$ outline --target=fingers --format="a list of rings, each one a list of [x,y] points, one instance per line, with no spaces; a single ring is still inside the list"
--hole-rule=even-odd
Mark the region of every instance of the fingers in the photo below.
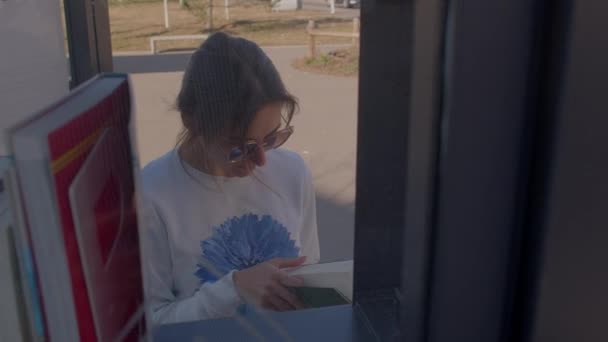
[[[279,271],[276,275],[276,280],[277,278],[278,282],[285,286],[290,287],[299,287],[304,285],[304,283],[302,279],[296,276],[291,276],[285,273],[286,272]]]
[[[289,311],[294,309],[285,301],[276,295],[268,294],[262,301],[262,307],[268,309],[276,311]]]
[[[291,292],[286,288],[277,282],[273,285],[263,297],[261,303],[262,307],[273,310],[278,311],[288,311],[300,309],[307,307],[297,298],[297,296]]]
[[[302,264],[306,260],[306,256],[297,258],[277,258],[255,266],[234,273],[233,277],[234,283],[240,295],[247,301],[268,309],[279,311],[283,311],[299,309],[307,307],[302,302],[288,287],[296,287],[303,286],[304,282],[298,277],[288,275],[286,270],[281,270],[288,267],[296,267]]]
[[[299,266],[305,262],[306,258],[305,256],[300,256],[302,257],[294,258],[275,258],[267,262],[278,268],[283,268],[294,267]]]
[[[273,288],[274,293],[281,299],[288,304],[291,310],[297,309],[301,309],[306,307],[295,294],[290,291],[285,287],[281,284],[277,282]]]

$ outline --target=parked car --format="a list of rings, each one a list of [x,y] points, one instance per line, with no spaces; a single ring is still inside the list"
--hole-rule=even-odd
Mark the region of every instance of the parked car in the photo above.
[[[361,0],[335,0],[335,4],[336,6],[340,6],[340,5],[345,8],[349,8],[360,7]],[[330,0],[326,0],[329,7],[330,3]]]

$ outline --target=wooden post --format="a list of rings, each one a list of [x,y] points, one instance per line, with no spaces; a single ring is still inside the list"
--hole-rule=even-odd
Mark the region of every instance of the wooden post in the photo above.
[[[330,6],[330,12],[331,14],[335,14],[335,0],[329,0]],[[348,0],[343,0],[346,1]]]
[[[360,20],[358,17],[354,17],[356,18],[353,18],[353,34],[355,35],[360,34]],[[356,46],[358,45],[360,37],[354,36],[353,36],[352,40],[352,44]]]
[[[165,28],[167,29],[169,28],[169,24],[168,7],[168,0],[164,0],[164,14]]]
[[[208,0],[207,17],[207,30],[209,31],[213,30],[213,0]]]
[[[229,0],[225,0],[225,18],[226,20],[230,20],[229,7]]]
[[[313,20],[309,20],[307,27],[307,31],[309,38],[309,58],[314,58],[316,55],[315,37],[313,33],[313,31],[315,27],[315,23]]]

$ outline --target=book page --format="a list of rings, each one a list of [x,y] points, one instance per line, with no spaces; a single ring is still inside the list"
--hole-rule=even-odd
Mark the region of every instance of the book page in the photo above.
[[[353,285],[352,281],[353,277],[353,260],[345,261],[307,265],[287,271],[289,274],[298,277],[304,281],[304,286],[311,287],[317,287],[334,288],[350,300],[352,300]]]

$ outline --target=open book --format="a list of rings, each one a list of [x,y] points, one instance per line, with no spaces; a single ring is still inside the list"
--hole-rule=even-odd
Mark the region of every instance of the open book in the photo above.
[[[309,307],[313,308],[351,303],[353,291],[352,281],[353,277],[353,260],[305,265],[288,271],[289,275],[296,276],[304,281],[304,286],[292,289],[301,300]]]

